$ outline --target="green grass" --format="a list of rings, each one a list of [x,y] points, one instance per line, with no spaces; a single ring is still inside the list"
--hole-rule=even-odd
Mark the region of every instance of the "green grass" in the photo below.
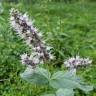
[[[35,24],[44,35],[44,39],[55,49],[53,51],[55,55],[57,60],[56,61],[54,60],[49,68],[51,71],[55,71],[63,64],[63,60],[70,56],[71,56],[75,55],[79,53],[82,56],[89,57],[94,60],[93,61],[92,66],[85,69],[82,68],[78,73],[79,74],[84,77],[86,81],[90,84],[95,84],[96,86],[96,11],[96,3],[82,3],[66,4],[60,3],[40,4],[30,4],[29,6],[22,3],[21,3],[17,5],[16,4],[10,5],[5,3],[4,6],[4,13],[0,15],[0,96],[40,96],[43,92],[47,93],[51,91],[47,86],[41,87],[32,85],[22,80],[19,75],[23,70],[25,68],[21,65],[20,60],[20,54],[22,54],[25,52],[29,52],[30,50],[20,38],[16,35],[14,31],[11,30],[9,24],[8,20],[9,16],[9,10],[11,7],[15,7],[19,9],[23,12],[26,12],[35,19]],[[76,91],[77,96],[96,96],[96,89],[95,87],[92,93],[85,95],[84,93],[80,91]]]

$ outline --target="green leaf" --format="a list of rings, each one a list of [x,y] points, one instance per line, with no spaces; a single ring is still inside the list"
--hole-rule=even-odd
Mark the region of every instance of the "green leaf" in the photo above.
[[[62,71],[59,71],[53,74],[49,84],[50,84],[51,87],[58,89],[62,88],[63,89],[67,89],[65,88],[70,89],[76,89],[77,88],[84,91],[85,92],[91,91],[93,89],[92,86],[88,86],[84,84],[84,83],[81,79],[81,78],[75,75],[77,74],[73,71],[66,72],[66,73]]]
[[[70,88],[75,89],[78,83],[77,84],[76,79],[73,73],[71,72],[66,72],[66,73],[62,71],[59,71],[53,74],[51,79],[50,84],[52,87],[57,89],[62,88]]]
[[[83,84],[77,87],[86,93],[88,93],[88,92],[93,90],[93,86],[89,86],[84,84],[83,86]]]
[[[66,72],[62,71],[59,71],[53,74],[51,79],[62,78],[67,77],[65,78],[69,77],[68,78],[70,77],[71,78],[75,76],[76,76],[76,70],[71,70]]]
[[[58,91],[57,89],[56,96],[74,96],[74,91],[71,89],[59,89]]]
[[[28,68],[21,74],[20,75],[23,79],[31,83],[36,84],[47,84],[48,83],[50,78],[50,74],[49,71],[48,71],[45,69],[37,67],[38,68],[32,69]]]
[[[5,19],[4,18],[0,16],[0,21],[5,21]]]
[[[53,94],[46,94],[44,95],[40,95],[43,96],[56,96]]]
[[[0,14],[2,14],[4,10],[1,2],[0,3]]]

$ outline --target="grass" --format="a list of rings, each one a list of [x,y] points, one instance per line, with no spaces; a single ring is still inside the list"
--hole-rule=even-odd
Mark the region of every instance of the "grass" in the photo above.
[[[0,84],[1,82],[0,89],[0,96],[41,96],[39,95],[43,93],[41,92],[47,92],[47,93],[51,91],[47,86],[41,87],[32,85],[22,80],[19,75],[23,70],[25,68],[21,65],[20,60],[20,54],[23,54],[24,52],[28,52],[31,50],[25,44],[23,40],[22,40],[18,37],[17,36],[14,31],[11,30],[9,24],[8,20],[9,16],[9,10],[11,7],[15,7],[19,9],[24,12],[27,11],[29,15],[33,17],[35,20],[35,24],[40,31],[42,31],[44,38],[54,49],[53,51],[55,55],[57,60],[56,61],[54,60],[51,65],[54,67],[49,66],[49,70],[55,71],[63,64],[63,60],[70,56],[71,56],[75,55],[79,53],[82,56],[89,57],[94,60],[93,61],[92,66],[85,69],[82,68],[78,73],[79,74],[84,77],[86,81],[90,84],[95,84],[96,86],[96,11],[95,13],[96,7],[96,2],[94,3],[81,3],[67,4],[59,3],[39,4],[32,4],[24,6],[26,4],[21,3],[17,4],[10,4],[4,3],[4,10],[3,14],[0,15]],[[76,96],[96,96],[96,89],[95,87],[92,93],[86,95],[80,91],[76,91]]]

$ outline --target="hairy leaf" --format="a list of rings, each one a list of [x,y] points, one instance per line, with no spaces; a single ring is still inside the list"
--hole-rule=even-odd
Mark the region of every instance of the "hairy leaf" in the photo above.
[[[59,72],[54,73],[50,81],[50,86],[52,86],[52,87],[57,89],[61,88],[66,89],[64,88],[70,89],[74,89],[78,88],[86,92],[90,91],[94,88],[92,86],[88,86],[84,84],[85,83],[81,80],[82,79],[77,76],[76,75],[74,71],[70,71],[65,73],[66,72],[61,71],[57,71]]]
[[[71,89],[59,89],[58,91],[57,89],[56,96],[74,96],[74,91]]]
[[[32,69],[28,68],[21,74],[20,74],[23,79],[29,82],[35,84],[33,83],[38,84],[45,84],[49,82],[50,77],[50,73],[46,70],[42,68],[36,67],[38,68]]]

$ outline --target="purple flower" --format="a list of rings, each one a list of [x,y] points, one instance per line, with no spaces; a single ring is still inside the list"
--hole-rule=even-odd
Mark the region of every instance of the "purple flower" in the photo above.
[[[75,56],[77,57],[72,57],[65,61],[64,64],[67,68],[72,68],[70,69],[75,68],[76,68],[80,66],[84,66],[88,65],[92,63],[92,62],[93,61],[88,58],[80,58],[80,56]]]
[[[31,47],[34,54],[32,54],[29,56],[26,55],[28,54],[23,54],[25,55],[21,56],[22,63],[27,63],[29,65],[34,65],[38,63],[38,64],[42,62],[43,63],[51,59],[53,59],[53,56],[49,50],[49,46],[44,46],[46,45],[42,42],[46,42],[41,39],[42,34],[39,32],[38,33],[38,29],[35,27],[34,27],[33,23],[34,23],[33,19],[32,21],[30,20],[28,15],[26,13],[24,14],[21,13],[17,10],[13,8],[10,10],[10,22],[11,26],[17,33],[21,38],[25,40],[26,44],[30,46]],[[31,60],[28,58],[32,57]]]

